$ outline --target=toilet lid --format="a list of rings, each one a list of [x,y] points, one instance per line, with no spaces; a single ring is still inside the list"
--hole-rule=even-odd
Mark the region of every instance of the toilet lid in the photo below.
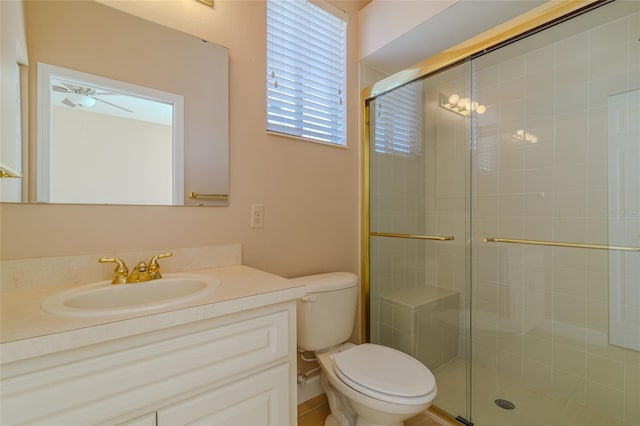
[[[433,399],[431,395],[436,387],[435,378],[428,368],[417,360],[406,354],[394,349],[374,344],[362,344],[334,355],[334,364],[337,375],[348,385],[366,395],[390,402],[410,404],[419,404]]]

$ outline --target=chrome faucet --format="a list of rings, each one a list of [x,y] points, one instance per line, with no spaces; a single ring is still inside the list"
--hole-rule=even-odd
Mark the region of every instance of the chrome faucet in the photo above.
[[[143,282],[161,278],[159,259],[173,256],[171,252],[168,252],[151,257],[148,266],[145,262],[141,261],[137,263],[130,275],[129,274],[126,264],[120,258],[100,258],[97,260],[101,263],[116,263],[116,267],[114,270],[114,277],[111,284],[129,284]]]

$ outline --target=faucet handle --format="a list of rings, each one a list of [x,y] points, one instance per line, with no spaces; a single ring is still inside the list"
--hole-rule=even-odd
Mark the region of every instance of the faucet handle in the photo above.
[[[111,284],[122,284],[126,283],[128,275],[128,268],[125,263],[121,259],[117,258],[110,258],[102,257],[98,259],[98,263],[116,263],[116,267],[114,270],[114,277]]]
[[[158,262],[158,259],[171,257],[173,254],[170,252],[154,255],[149,262],[148,267],[148,272],[152,280],[162,278],[162,276],[160,273],[160,266]]]

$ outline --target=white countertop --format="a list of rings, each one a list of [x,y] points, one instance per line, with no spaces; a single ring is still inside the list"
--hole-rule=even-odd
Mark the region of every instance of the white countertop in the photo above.
[[[53,286],[3,292],[1,296],[0,351],[0,364],[125,337],[200,320],[296,299],[305,295],[305,288],[294,281],[242,265],[235,265],[217,268],[189,271],[184,272],[211,275],[220,280],[220,286],[212,295],[184,304],[142,313],[89,318],[65,317],[48,314],[39,307],[42,301],[51,295],[77,286]]]

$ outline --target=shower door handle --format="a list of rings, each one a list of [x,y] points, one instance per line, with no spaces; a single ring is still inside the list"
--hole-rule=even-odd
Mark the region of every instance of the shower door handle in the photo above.
[[[454,240],[454,236],[440,236],[407,234],[374,232],[371,232],[370,235],[373,236],[390,237],[395,238],[418,239],[422,240],[445,241],[449,241]]]
[[[538,240],[512,239],[510,238],[485,238],[484,243],[501,243],[516,244],[533,245],[557,247],[579,248],[588,249],[604,250],[623,251],[640,252],[640,247],[624,246],[615,246],[594,244],[590,244],[567,242],[558,242]]]

